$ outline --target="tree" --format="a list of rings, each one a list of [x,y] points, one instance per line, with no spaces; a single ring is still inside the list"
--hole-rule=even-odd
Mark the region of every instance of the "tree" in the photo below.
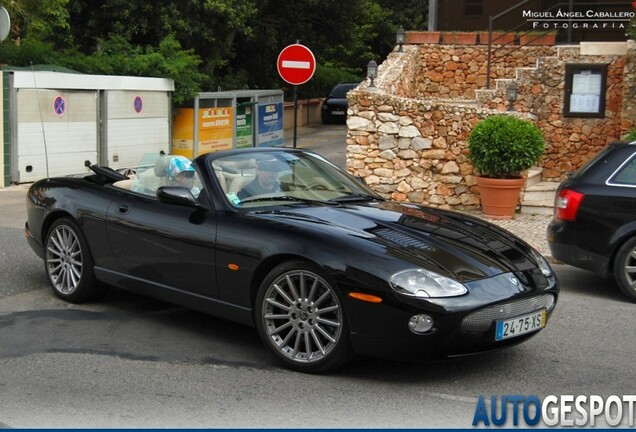
[[[54,63],[73,68],[81,72],[175,77],[177,89],[175,101],[184,101],[195,91],[237,88],[281,88],[285,86],[276,70],[276,59],[282,48],[298,39],[315,53],[318,66],[314,78],[301,88],[301,97],[322,96],[338,81],[360,81],[364,78],[366,65],[371,58],[379,62],[394,48],[398,19],[407,29],[424,18],[422,0],[416,2],[404,0],[290,0],[283,2],[276,0],[108,0],[97,2],[90,0],[15,0],[11,2],[11,16],[18,16],[13,34],[23,42],[23,47],[2,59],[19,66],[34,63]]]
[[[10,39],[17,43],[23,38],[28,35],[36,40],[46,41],[44,40],[63,42],[67,37],[69,25],[68,0],[13,0],[6,2],[4,6],[7,10],[11,18],[11,30]]]
[[[251,31],[248,21],[257,14],[256,0],[169,0],[147,1],[113,0],[99,3],[97,8],[92,0],[77,0],[73,2],[71,13],[72,34],[81,51],[89,55],[98,49],[98,41],[113,36],[122,37],[132,45],[143,46],[155,46],[168,35],[173,35],[183,48],[193,50],[202,60],[200,67],[202,71],[207,74],[211,84],[217,68],[227,66],[235,54],[234,47],[234,39],[238,33],[249,35]]]

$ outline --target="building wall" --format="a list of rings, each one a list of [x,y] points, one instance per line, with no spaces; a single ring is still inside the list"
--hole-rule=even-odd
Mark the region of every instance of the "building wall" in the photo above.
[[[495,16],[521,2],[521,1],[467,0],[438,0],[439,4],[438,9],[437,30],[448,31],[477,31],[488,30],[490,16]],[[519,32],[529,31],[531,27],[523,16],[523,10],[536,12],[551,11],[555,15],[559,10],[568,11],[568,2],[563,0],[532,0],[501,17],[494,21],[492,30],[506,30],[515,29]],[[569,36],[571,42],[590,41],[626,41],[625,28],[618,28],[620,22],[608,20],[608,25],[597,28],[583,28],[580,22],[578,27],[574,27],[565,18],[563,22],[570,24],[569,32],[561,26],[557,29],[559,41],[566,42]],[[600,12],[615,13],[632,11],[630,1],[619,2],[614,0],[600,0],[588,1],[573,2],[573,11],[585,12],[589,10]]]
[[[495,88],[486,91],[480,84],[486,79],[482,68],[487,48],[478,46],[464,47],[425,44],[404,46],[404,53],[395,52],[380,66],[375,88],[361,87],[349,93],[347,149],[347,167],[352,174],[361,176],[380,194],[393,199],[449,208],[463,208],[479,205],[473,168],[467,158],[467,139],[472,129],[481,119],[507,111],[506,87],[514,78],[519,88],[514,114],[534,121],[543,131],[547,147],[542,163],[545,180],[560,180],[570,171],[578,168],[608,143],[619,139],[626,133],[636,127],[636,47],[631,41],[626,54],[604,55],[584,55],[578,46],[560,47],[524,47],[519,57],[506,60],[492,72],[499,78],[494,81]],[[608,68],[605,117],[599,119],[567,118],[563,116],[564,82],[565,66],[569,63],[606,63]],[[539,68],[528,67],[538,59]],[[447,67],[453,61],[457,66]]]

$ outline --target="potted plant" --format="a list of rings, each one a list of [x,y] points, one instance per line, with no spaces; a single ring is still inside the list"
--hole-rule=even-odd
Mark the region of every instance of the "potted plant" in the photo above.
[[[544,140],[541,131],[535,124],[511,115],[496,115],[484,119],[474,127],[468,138],[468,157],[474,167],[478,172],[477,183],[480,195],[482,210],[485,216],[495,219],[511,219],[515,211],[525,179],[522,173],[540,161],[544,151]]]

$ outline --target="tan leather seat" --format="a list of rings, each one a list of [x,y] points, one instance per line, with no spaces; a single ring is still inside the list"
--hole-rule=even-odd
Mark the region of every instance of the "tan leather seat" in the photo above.
[[[228,193],[228,181],[224,173],[220,171],[215,170],[215,174],[224,193]]]
[[[130,178],[114,182],[113,185],[114,186],[121,189],[127,190],[131,190],[133,184],[135,180],[135,176],[131,176]]]

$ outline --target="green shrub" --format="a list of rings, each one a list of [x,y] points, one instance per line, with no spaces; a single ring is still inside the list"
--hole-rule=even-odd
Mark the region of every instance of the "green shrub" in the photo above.
[[[630,132],[630,133],[626,135],[624,139],[629,142],[636,141],[636,129],[635,129]]]
[[[474,167],[482,176],[494,178],[517,178],[521,176],[521,172],[528,169],[538,163],[544,152],[544,140],[540,129],[533,123],[508,115],[496,115],[487,118],[482,121],[472,130],[468,139],[469,145],[469,157]]]

